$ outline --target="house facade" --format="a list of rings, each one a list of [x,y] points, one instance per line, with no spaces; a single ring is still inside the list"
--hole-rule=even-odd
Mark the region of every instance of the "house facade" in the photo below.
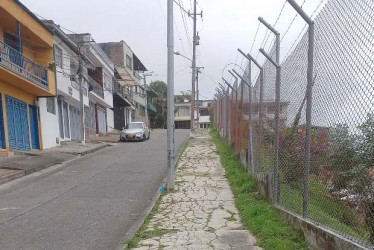
[[[85,107],[85,129],[86,137],[91,137],[104,135],[114,130],[113,94],[114,64],[102,50],[98,44],[97,45],[89,33],[84,34],[68,34],[69,38],[79,45],[83,54],[86,55],[92,64],[92,67],[87,69],[87,75],[84,80],[87,82],[88,88],[88,106]]]
[[[54,73],[50,66],[54,62],[53,53],[53,36],[46,26],[29,10],[21,3],[17,0],[13,1],[1,1],[0,10],[0,126],[0,152],[7,155],[9,151],[20,150],[43,149],[43,136],[41,131],[44,124],[40,121],[39,108],[41,97],[52,97],[56,95],[56,89]]]
[[[118,105],[118,101],[114,106],[115,115],[114,119],[118,129],[124,126],[131,121],[142,121],[149,125],[147,105],[147,90],[142,81],[141,73],[144,73],[147,69],[131,49],[123,40],[119,42],[115,42],[101,43],[100,46],[107,56],[111,59],[115,66],[116,72],[116,79],[121,86],[130,92],[131,99],[129,105]]]
[[[52,21],[45,21],[44,24],[53,32],[54,48],[55,74],[57,89],[56,97],[40,98],[40,112],[41,120],[44,125],[42,131],[44,148],[58,146],[63,141],[82,141],[81,111],[80,102],[80,87],[78,74],[79,62],[79,53],[78,46]],[[88,91],[88,85],[86,81],[82,81],[83,87],[83,105],[89,106]],[[83,75],[87,77],[87,60],[82,60],[82,69]]]

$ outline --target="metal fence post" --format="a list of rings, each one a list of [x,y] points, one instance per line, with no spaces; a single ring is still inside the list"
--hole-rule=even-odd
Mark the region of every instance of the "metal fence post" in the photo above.
[[[308,23],[309,27],[308,35],[309,39],[308,44],[308,69],[307,73],[306,108],[306,126],[305,130],[306,134],[305,142],[304,165],[304,171],[303,194],[303,217],[306,218],[308,217],[309,189],[310,171],[311,161],[310,163],[311,155],[310,151],[311,137],[312,109],[312,103],[313,85],[314,81],[313,77],[314,63],[314,35],[315,25],[313,21],[302,9],[294,0],[287,0],[290,4],[307,23]]]
[[[274,203],[279,204],[279,156],[280,144],[279,140],[280,136],[279,137],[280,131],[280,97],[281,77],[280,54],[280,33],[276,30],[261,17],[259,17],[259,21],[265,25],[269,30],[275,34],[276,38],[275,42],[276,46],[276,58],[275,62],[262,48],[260,51],[272,64],[276,66],[275,100],[276,109],[275,110],[275,129],[274,150],[274,156],[273,179],[273,199]]]

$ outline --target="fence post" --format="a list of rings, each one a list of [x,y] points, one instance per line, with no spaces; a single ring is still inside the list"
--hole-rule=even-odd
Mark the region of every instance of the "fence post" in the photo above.
[[[303,195],[303,217],[306,218],[308,217],[309,189],[310,175],[310,171],[311,161],[310,163],[311,155],[310,151],[311,137],[312,109],[312,94],[314,79],[313,80],[314,60],[314,35],[315,25],[313,21],[302,9],[294,0],[287,0],[290,4],[298,13],[309,25],[308,35],[309,39],[308,44],[308,69],[307,73],[306,108],[306,126],[305,130],[306,135],[305,142],[304,165],[304,172]]]
[[[276,72],[275,95],[275,103],[276,107],[275,112],[275,141],[274,156],[273,179],[273,200],[275,204],[279,204],[279,153],[280,145],[279,141],[280,127],[280,97],[281,77],[280,54],[280,33],[276,30],[261,17],[259,17],[259,21],[262,23],[270,30],[275,34],[276,38],[276,58],[275,62],[262,48],[260,51],[276,68]]]

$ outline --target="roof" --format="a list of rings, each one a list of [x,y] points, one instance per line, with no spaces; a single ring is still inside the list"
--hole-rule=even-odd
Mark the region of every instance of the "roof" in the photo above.
[[[141,71],[148,71],[147,69],[136,55],[137,54],[133,53],[133,66],[134,70]]]
[[[125,67],[115,67],[115,76],[118,78],[119,82],[123,82],[127,85],[138,85],[136,79],[135,80],[131,73],[129,73]]]
[[[48,31],[48,32],[52,34],[52,33],[48,27],[31,11],[23,4],[18,0],[14,0],[15,4],[16,3],[25,11],[36,21]]]

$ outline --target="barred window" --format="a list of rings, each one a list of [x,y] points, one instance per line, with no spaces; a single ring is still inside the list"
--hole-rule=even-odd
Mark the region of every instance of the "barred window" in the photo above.
[[[63,68],[63,59],[62,50],[57,46],[55,46],[55,61],[57,65],[61,68]]]
[[[55,98],[53,97],[49,97],[45,99],[47,99],[47,112],[54,114],[56,114],[55,102]]]
[[[126,55],[126,66],[130,69],[132,70],[132,63],[133,65],[132,58],[130,56]]]

